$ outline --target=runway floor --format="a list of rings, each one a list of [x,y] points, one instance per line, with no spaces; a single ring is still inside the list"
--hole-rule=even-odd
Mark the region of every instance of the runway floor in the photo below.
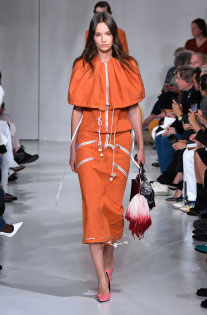
[[[68,162],[69,147],[66,142],[28,142],[23,143],[29,153],[40,153],[39,161],[26,165],[26,169],[18,173],[18,180],[9,185],[8,192],[18,196],[18,201],[6,205],[5,217],[8,223],[23,221],[24,223],[20,231],[12,239],[0,237],[0,264],[4,267],[0,274],[0,313],[6,315],[108,315],[195,315],[206,314],[206,310],[200,307],[201,299],[194,294],[199,287],[207,287],[206,268],[207,270],[206,256],[194,250],[196,242],[192,241],[192,224],[196,217],[190,217],[178,210],[173,209],[170,203],[164,200],[164,197],[156,197],[156,206],[151,213],[152,219],[152,226],[145,236],[145,241],[133,240],[128,231],[128,223],[125,221],[125,234],[124,241],[128,240],[128,245],[120,245],[115,251],[115,268],[112,284],[112,297],[110,302],[101,304],[95,300],[97,281],[87,245],[82,245],[81,198],[77,175],[72,173],[67,167],[57,208],[55,210],[55,200],[65,167]],[[159,169],[152,167],[151,163],[156,160],[156,151],[150,147],[146,147],[146,169],[149,179],[156,179],[159,174]],[[136,168],[132,163],[123,205],[127,207],[130,188],[130,179],[136,176]]]

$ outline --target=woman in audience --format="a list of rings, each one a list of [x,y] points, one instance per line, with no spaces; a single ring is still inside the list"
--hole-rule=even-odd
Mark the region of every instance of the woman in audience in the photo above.
[[[202,18],[198,18],[193,21],[192,20],[191,26],[192,34],[194,38],[189,40],[185,43],[185,49],[190,50],[196,52],[200,52],[206,54],[207,54],[207,28],[205,20],[201,19]]]

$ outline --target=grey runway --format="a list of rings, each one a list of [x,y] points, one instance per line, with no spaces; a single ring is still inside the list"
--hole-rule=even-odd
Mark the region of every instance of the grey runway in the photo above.
[[[207,312],[199,306],[202,299],[195,295],[196,290],[201,287],[207,287],[206,268],[207,270],[206,256],[194,250],[196,242],[192,241],[192,224],[195,219],[178,210],[173,209],[170,202],[165,201],[163,197],[156,197],[156,207],[151,211],[152,221],[152,226],[146,233],[144,241],[134,240],[128,232],[128,222],[125,221],[125,236],[122,241],[128,241],[128,245],[120,245],[115,250],[115,266],[112,283],[112,297],[110,302],[101,304],[96,301],[96,295],[97,281],[87,245],[82,245],[81,197],[77,175],[72,173],[68,167],[65,175],[62,190],[55,210],[55,201],[64,170],[68,162],[69,148],[67,142],[39,142],[25,141],[24,144],[29,152],[39,153],[40,159],[33,164],[26,165],[26,169],[18,173],[18,181],[9,185],[8,192],[17,196],[20,199],[12,204],[6,204],[5,218],[8,223],[23,221],[23,225],[19,232],[11,239],[0,237],[0,264],[4,267],[0,274],[0,306],[1,314],[8,315],[66,315],[140,315],[199,315]],[[146,171],[149,179],[156,179],[160,171],[150,165],[156,158],[156,151],[150,147],[146,147]],[[124,200],[125,210],[127,206],[130,189],[130,181],[136,174],[136,167],[131,162],[131,167]]]

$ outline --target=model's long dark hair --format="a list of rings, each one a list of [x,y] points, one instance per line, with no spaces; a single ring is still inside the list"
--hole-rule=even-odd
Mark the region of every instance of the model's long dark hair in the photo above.
[[[207,28],[205,20],[200,18],[195,19],[194,22],[193,20],[191,24],[195,23],[202,31],[202,35],[205,37],[207,37]]]
[[[98,55],[98,51],[95,43],[94,38],[96,28],[99,23],[105,23],[108,27],[113,37],[112,56],[117,59],[120,63],[123,69],[126,69],[126,67],[130,68],[131,70],[136,72],[135,67],[133,67],[130,63],[131,60],[133,60],[137,63],[136,59],[135,59],[124,52],[123,48],[118,35],[117,25],[111,15],[106,12],[101,12],[103,13],[96,13],[90,22],[89,31],[85,47],[82,54],[75,60],[73,65],[78,61],[82,59],[85,66],[86,62],[90,67],[92,71],[94,70],[93,59]]]

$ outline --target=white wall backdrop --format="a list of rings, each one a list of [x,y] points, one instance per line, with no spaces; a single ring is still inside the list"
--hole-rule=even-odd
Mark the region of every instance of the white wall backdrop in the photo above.
[[[88,27],[92,14],[93,7],[96,1],[88,0],[0,0],[0,68],[3,74],[3,85],[6,91],[6,100],[8,108],[16,120],[21,138],[36,139],[38,134],[41,140],[68,140],[70,136],[70,119],[72,107],[67,104],[67,92],[73,60],[82,52],[84,45],[84,32]],[[206,18],[207,14],[206,0],[147,0],[143,1],[133,0],[128,1],[122,0],[110,0],[114,17],[119,27],[124,29],[127,35],[130,53],[138,60],[146,91],[146,97],[142,104],[146,116],[149,113],[161,89],[166,71],[173,61],[172,53],[176,48],[184,45],[185,41],[191,37],[190,25],[192,20],[198,17]],[[36,119],[38,115],[38,56],[40,61],[39,86],[39,128]],[[38,48],[38,11],[40,3],[40,45]]]
[[[2,82],[5,92],[5,99],[6,111],[12,114],[17,125],[18,133],[21,139],[38,139],[38,17],[39,13],[37,0],[0,0],[0,70],[2,73]]]

